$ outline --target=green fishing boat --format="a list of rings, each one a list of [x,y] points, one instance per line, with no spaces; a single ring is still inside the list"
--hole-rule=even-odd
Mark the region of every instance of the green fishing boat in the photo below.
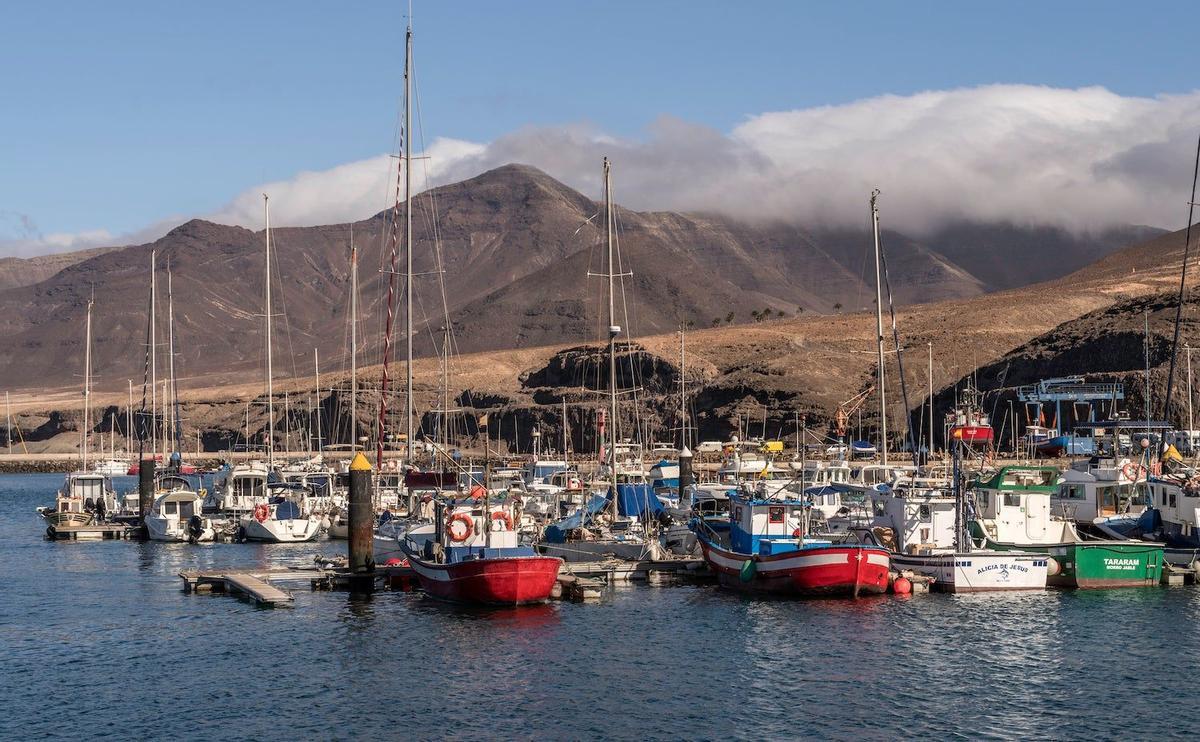
[[[1048,585],[1075,588],[1108,588],[1158,585],[1163,569],[1163,544],[1117,540],[1085,540],[1078,534],[1074,522],[1053,515],[1050,502],[1057,489],[1059,470],[1054,467],[1009,466],[1001,469],[986,481],[976,481],[974,488],[976,517],[969,524],[970,535],[981,548],[1046,553],[1053,558],[1048,577]]]

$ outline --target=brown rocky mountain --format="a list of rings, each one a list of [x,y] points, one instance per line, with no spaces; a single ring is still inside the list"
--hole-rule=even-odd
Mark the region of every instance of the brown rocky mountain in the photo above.
[[[69,265],[41,282],[0,290],[0,385],[10,389],[68,388],[77,384],[82,361],[83,316],[88,297],[95,291],[95,371],[100,389],[123,390],[127,379],[142,379],[150,253],[157,250],[159,266],[172,268],[179,370],[191,386],[249,381],[261,375],[262,232],[192,220],[153,243],[102,252]],[[600,336],[602,283],[586,274],[603,270],[602,232],[597,203],[533,168],[513,164],[414,198],[417,348],[429,354],[444,320],[439,277],[446,286],[446,302],[460,352],[585,342]],[[781,224],[750,224],[716,215],[618,210],[622,265],[634,274],[625,279],[621,316],[635,337],[671,330],[684,321],[704,328],[731,316],[735,325],[768,308],[788,316],[871,308],[874,277],[865,269],[870,243],[867,231],[811,231]],[[355,224],[276,229],[276,373],[305,378],[312,372],[312,350],[319,347],[325,371],[346,369],[348,245],[351,227],[360,250],[363,363],[379,360],[390,216],[383,213]],[[989,284],[926,244],[885,230],[893,286],[900,304],[963,299],[980,294]],[[160,277],[160,318],[165,318],[165,277]],[[436,202],[436,233],[429,212]]]
[[[1143,308],[1150,308],[1156,385],[1164,374],[1162,348],[1172,315],[1170,290],[1177,285],[1184,236],[1180,231],[1119,251],[1093,265],[1055,281],[985,295],[898,307],[910,410],[926,402],[931,381],[941,409],[952,396],[949,390],[977,369],[981,386],[995,389],[1002,368],[1010,384],[1063,373],[1126,374],[1131,392],[1136,392],[1138,329]],[[873,384],[875,328],[872,311],[773,319],[747,325],[696,330],[688,334],[688,385],[700,435],[708,440],[733,433],[793,436],[798,415],[806,415],[810,431],[823,435],[837,404]],[[528,449],[530,432],[539,424],[546,430],[561,430],[561,401],[566,401],[574,445],[586,451],[601,398],[593,391],[605,382],[595,350],[557,345],[463,354],[451,366],[450,392],[462,408],[465,431],[470,434],[478,413],[488,410],[492,437]],[[242,441],[243,415],[249,409],[252,437],[260,440],[265,420],[259,373],[252,371],[192,381],[184,386],[186,439],[199,427],[210,451]],[[622,354],[622,376],[627,383],[640,376],[640,418],[653,439],[668,438],[679,417],[676,400],[678,336],[665,334],[639,338],[639,350]],[[71,450],[77,443],[76,425],[78,392],[39,392],[14,395],[20,425],[33,450]],[[346,392],[331,392],[329,386],[345,386],[336,374],[326,374],[321,397],[325,440],[345,440]],[[426,434],[432,430],[430,410],[437,406],[439,360],[425,357],[415,364],[417,406]],[[277,383],[277,397],[292,393],[291,429],[296,430],[314,422],[299,402],[312,388],[308,377]],[[217,239],[216,229],[227,243],[251,235],[246,250],[257,251],[261,235],[213,225],[192,224],[202,245]],[[378,404],[378,367],[364,370],[365,400],[359,410],[360,430],[367,431]],[[904,415],[894,355],[888,357],[891,426],[899,442]],[[97,430],[123,425],[124,393],[101,394],[97,404],[109,406]],[[873,400],[863,408],[862,424],[868,432],[877,421]],[[933,380],[928,379],[925,362],[926,343],[933,344]],[[1184,329],[1184,338],[1200,348],[1191,322]],[[257,292],[249,289],[243,299],[252,304]],[[550,315],[544,307],[531,307],[532,314]],[[1184,318],[1197,316],[1190,307]],[[230,315],[224,308],[213,317]]]
[[[100,247],[86,250],[32,257],[31,258],[5,257],[0,258],[0,290],[35,284],[45,280],[71,265],[119,248],[109,247]]]

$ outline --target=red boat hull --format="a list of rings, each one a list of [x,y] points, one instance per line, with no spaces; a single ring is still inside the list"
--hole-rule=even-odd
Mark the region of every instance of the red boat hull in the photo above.
[[[890,557],[885,549],[867,546],[837,546],[791,552],[769,556],[748,555],[727,551],[700,537],[705,560],[724,586],[746,591],[798,597],[837,596],[853,596],[884,593],[888,589]],[[753,563],[753,568],[747,568],[747,562]]]
[[[472,560],[449,564],[432,563],[417,559],[410,554],[409,561],[424,591],[436,597],[457,602],[486,605],[521,605],[545,602],[549,597],[557,579],[562,560],[556,557],[522,556]]]
[[[989,425],[965,425],[952,428],[951,432],[952,438],[971,443],[988,442],[992,441],[994,437],[994,431]]]

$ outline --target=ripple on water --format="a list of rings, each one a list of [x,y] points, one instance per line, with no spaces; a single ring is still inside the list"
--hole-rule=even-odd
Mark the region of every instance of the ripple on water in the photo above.
[[[708,586],[620,587],[599,604],[558,603],[513,611],[461,609],[414,594],[387,593],[364,599],[297,588],[295,610],[264,610],[223,596],[183,595],[176,574],[185,569],[310,564],[312,553],[342,548],[340,544],[276,547],[259,545],[53,544],[40,539],[44,527],[32,508],[49,501],[60,480],[55,476],[0,476],[0,700],[0,738],[53,736],[66,729],[116,737],[245,738],[309,737],[516,738],[759,739],[804,736],[830,738],[1111,738],[1183,735],[1200,714],[1178,695],[1191,677],[1200,594],[1195,588],[1011,595],[943,596],[807,602],[753,600]]]

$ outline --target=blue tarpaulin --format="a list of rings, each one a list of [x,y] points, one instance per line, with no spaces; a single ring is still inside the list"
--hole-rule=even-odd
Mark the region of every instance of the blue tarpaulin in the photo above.
[[[551,543],[565,543],[566,533],[571,530],[580,528],[584,520],[584,511],[580,510],[561,520],[546,527],[544,541]],[[608,499],[600,495],[594,495],[588,503],[586,509],[587,520],[590,521],[595,514],[602,511],[608,505]]]
[[[648,511],[653,515],[657,515],[663,511],[662,504],[655,495],[650,485],[644,484],[616,484],[618,503],[618,515],[634,518],[638,518]]]

